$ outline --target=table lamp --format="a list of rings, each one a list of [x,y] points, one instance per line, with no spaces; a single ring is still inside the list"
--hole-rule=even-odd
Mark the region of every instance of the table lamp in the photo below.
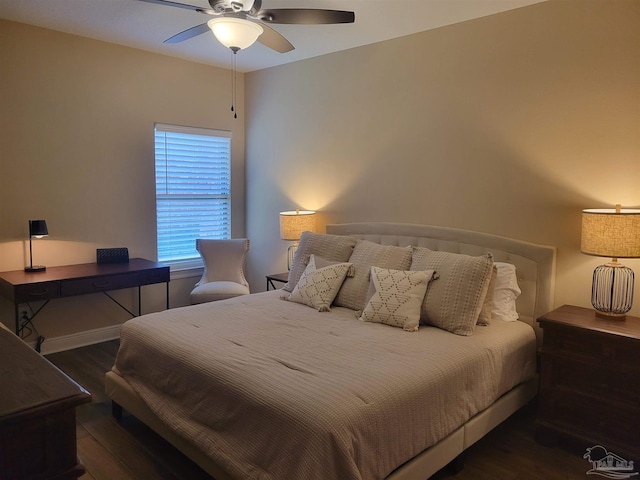
[[[615,209],[587,209],[582,212],[581,252],[590,255],[612,258],[609,263],[596,267],[593,274],[591,301],[598,317],[624,319],[627,312],[632,308],[634,284],[634,273],[632,269],[621,264],[617,258],[640,258],[640,209],[623,209],[617,204]]]
[[[315,231],[315,211],[295,210],[297,211],[290,211],[280,212],[280,239],[296,242],[288,247],[287,265],[289,270],[293,262],[293,258],[295,254],[301,234],[305,231]]]
[[[29,243],[30,261],[30,265],[24,268],[25,272],[41,272],[46,270],[46,266],[40,265],[33,265],[32,256],[32,238],[41,238],[48,235],[48,231],[47,226],[45,220],[29,220]]]

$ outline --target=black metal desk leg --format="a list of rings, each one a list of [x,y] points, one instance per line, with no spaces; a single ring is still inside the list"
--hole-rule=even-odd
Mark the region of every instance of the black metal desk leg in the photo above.
[[[15,334],[19,336],[21,328],[20,327],[20,323],[19,304],[15,302]]]

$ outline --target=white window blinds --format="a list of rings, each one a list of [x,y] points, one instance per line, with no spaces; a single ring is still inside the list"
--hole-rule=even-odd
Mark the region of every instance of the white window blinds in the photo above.
[[[157,238],[158,260],[162,262],[174,262],[187,261],[200,258],[195,246],[195,238],[230,238],[231,225],[230,186],[231,132],[197,128],[155,124],[155,151]]]

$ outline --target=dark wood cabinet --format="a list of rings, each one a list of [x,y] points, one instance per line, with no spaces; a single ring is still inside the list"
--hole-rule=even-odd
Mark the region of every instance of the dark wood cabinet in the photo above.
[[[594,310],[565,305],[537,319],[544,331],[541,352],[541,378],[537,424],[539,438],[543,439],[559,435],[568,435],[583,443],[585,448],[599,445],[619,455],[626,455],[628,460],[640,461],[640,317],[627,316],[625,320],[605,319],[596,316]]]
[[[12,333],[0,326],[0,480],[13,480],[76,479],[85,472],[77,458],[75,411],[76,406],[91,400],[90,394]]]

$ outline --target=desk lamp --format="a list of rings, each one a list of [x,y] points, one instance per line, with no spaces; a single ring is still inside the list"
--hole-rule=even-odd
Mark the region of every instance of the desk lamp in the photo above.
[[[25,272],[41,272],[46,270],[46,266],[40,265],[33,265],[32,256],[32,237],[41,238],[48,235],[48,231],[47,226],[45,220],[29,220],[29,237],[30,265],[24,268]]]

